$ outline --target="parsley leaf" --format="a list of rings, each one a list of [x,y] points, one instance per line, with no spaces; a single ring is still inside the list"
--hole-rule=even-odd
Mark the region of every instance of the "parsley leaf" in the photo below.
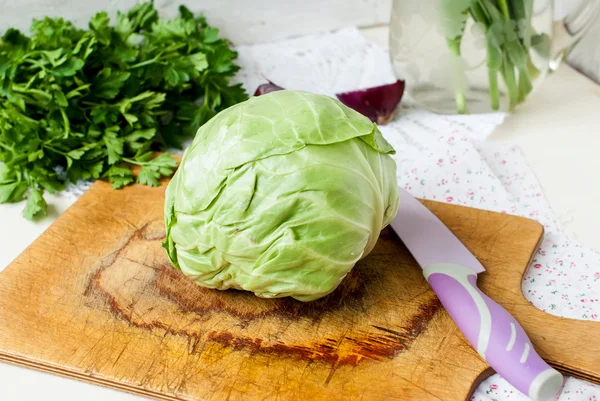
[[[94,79],[92,83],[92,89],[95,93],[96,96],[107,99],[114,99],[119,94],[120,90],[131,75],[129,72],[119,71],[115,71],[113,72],[111,68],[107,67],[107,68],[102,69]]]
[[[163,154],[146,162],[136,163],[142,166],[137,178],[138,183],[150,186],[160,186],[159,179],[164,176],[168,176],[172,174],[174,169],[177,167],[177,160],[171,157],[167,154]]]
[[[138,183],[150,186],[158,186],[160,185],[159,181],[160,175],[155,171],[145,166],[141,170],[137,178]]]
[[[178,162],[166,154],[153,158],[157,151],[163,151],[170,146],[180,147],[183,138],[194,135],[199,127],[220,111],[249,97],[240,84],[232,84],[231,80],[240,68],[235,63],[237,54],[214,27],[209,26],[204,16],[196,15],[184,6],[179,6],[179,14],[173,18],[161,18],[151,1],[136,4],[126,12],[118,12],[114,21],[104,10],[95,14],[84,30],[61,18],[46,17],[32,22],[29,36],[15,29],[7,29],[0,39],[0,203],[17,202],[28,197],[23,216],[31,220],[46,213],[45,191],[52,193],[62,190],[66,181],[106,179],[117,189],[135,182],[152,186],[159,185],[161,178],[172,174]],[[137,165],[141,168],[136,180],[130,165]]]
[[[42,217],[47,215],[47,205],[42,195],[42,192],[36,188],[32,188],[27,199],[26,205],[23,214],[27,219],[32,220],[35,218]]]
[[[110,167],[104,174],[104,178],[108,179],[114,189],[118,189],[131,183],[135,182],[131,169],[115,165]]]
[[[4,184],[0,184],[0,203],[11,203],[18,202],[22,200],[27,189],[27,183],[24,181],[16,181]]]
[[[72,57],[53,70],[53,74],[57,77],[70,77],[76,74],[84,65],[84,61],[76,57]]]
[[[107,131],[103,137],[104,143],[107,149],[108,157],[108,164],[112,165],[118,162],[122,155],[124,150],[123,146],[124,142],[124,138],[118,138],[116,132],[112,131]]]

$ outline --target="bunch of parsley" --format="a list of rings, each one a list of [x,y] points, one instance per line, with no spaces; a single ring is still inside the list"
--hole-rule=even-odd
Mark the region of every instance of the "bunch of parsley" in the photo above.
[[[27,198],[24,216],[29,219],[47,214],[43,191],[52,193],[61,190],[67,180],[73,182],[82,179],[106,179],[117,189],[134,182],[153,186],[159,184],[159,177],[171,174],[177,162],[166,153],[154,159],[153,152],[171,147],[181,147],[181,138],[193,135],[199,127],[219,111],[246,99],[247,95],[240,84],[232,85],[230,80],[240,68],[233,63],[238,54],[231,50],[227,41],[218,38],[218,30],[208,25],[204,17],[193,15],[184,5],[179,8],[179,16],[173,19],[160,18],[152,2],[138,4],[125,13],[118,13],[115,24],[111,26],[107,13],[99,12],[89,22],[89,29],[83,30],[60,18],[47,18],[32,21],[30,37],[14,29],[7,30],[0,40],[0,203],[17,202]],[[131,165],[141,166],[140,174],[134,179]]]

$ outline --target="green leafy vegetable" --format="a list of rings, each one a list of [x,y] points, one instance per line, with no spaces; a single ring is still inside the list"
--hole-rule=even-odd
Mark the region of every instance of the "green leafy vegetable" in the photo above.
[[[399,202],[395,163],[390,155],[396,153],[371,120],[333,98],[299,91],[281,90],[255,97],[224,110],[200,128],[166,190],[165,209],[166,239],[163,245],[172,263],[201,286],[220,289],[235,288],[250,291],[261,297],[293,297],[302,301],[310,301],[324,296],[333,291],[358,260],[369,254],[378,239],[380,231],[396,216]],[[148,169],[164,168],[162,164]]]
[[[503,78],[506,89],[510,111],[524,101],[533,88],[531,80],[540,74],[531,61],[530,50],[534,50],[543,57],[549,58],[549,37],[545,34],[535,34],[531,22],[533,11],[533,0],[438,0],[436,7],[438,11],[439,22],[446,38],[450,52],[455,57],[459,57],[464,28],[469,16],[485,30],[490,101],[490,105],[493,110],[498,110],[500,106],[500,92],[498,80],[499,75]],[[456,108],[459,113],[468,113],[465,90],[460,84],[455,90]],[[455,75],[455,82],[462,78]]]
[[[34,187],[30,192],[27,201],[26,206],[23,213],[25,217],[31,220],[37,217],[44,217],[47,213],[47,206],[45,201],[40,190]]]
[[[106,12],[99,12],[90,19],[87,29],[80,29],[60,18],[45,18],[33,21],[29,37],[14,29],[8,29],[0,39],[0,203],[17,202],[28,197],[24,216],[30,219],[47,213],[43,193],[61,191],[65,181],[105,178],[117,189],[135,182],[130,164],[142,166],[137,182],[148,185],[158,185],[160,177],[171,174],[176,162],[167,155],[150,160],[155,151],[180,146],[182,139],[195,133],[197,129],[221,110],[248,98],[240,84],[231,84],[231,79],[240,68],[233,62],[237,56],[226,40],[218,38],[218,31],[208,25],[206,19],[181,6],[179,16],[172,19],[160,19],[151,1],[137,4],[125,13],[118,13],[113,25]]]
[[[104,178],[106,178],[111,182],[114,189],[118,189],[130,184],[134,182],[133,172],[129,168],[118,166],[111,166],[104,174]]]
[[[166,154],[164,154],[154,159],[150,159],[146,158],[147,161],[131,161],[132,163],[136,163],[142,166],[142,168],[137,178],[137,182],[150,186],[158,186],[160,177],[171,175],[177,165],[177,161]]]

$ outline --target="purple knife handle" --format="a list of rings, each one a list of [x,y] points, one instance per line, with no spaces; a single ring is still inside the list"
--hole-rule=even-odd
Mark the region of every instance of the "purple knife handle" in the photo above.
[[[517,389],[535,401],[547,401],[555,398],[563,383],[563,377],[559,372],[549,366],[536,352],[524,330],[514,318],[503,308],[484,294],[476,285],[477,275],[472,271],[462,266],[454,264],[437,263],[424,267],[424,275],[446,310],[469,342],[489,365]]]

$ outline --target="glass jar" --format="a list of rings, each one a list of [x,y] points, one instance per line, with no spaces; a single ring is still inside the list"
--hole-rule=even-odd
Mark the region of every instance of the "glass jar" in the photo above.
[[[463,113],[482,113],[496,111],[512,111],[536,89],[550,71],[558,66],[566,51],[587,29],[598,14],[600,0],[575,0],[571,5],[578,2],[572,13],[559,20],[555,20],[553,0],[393,0],[389,40],[391,60],[396,77],[406,81],[405,94],[417,104],[434,112],[450,114]]]

